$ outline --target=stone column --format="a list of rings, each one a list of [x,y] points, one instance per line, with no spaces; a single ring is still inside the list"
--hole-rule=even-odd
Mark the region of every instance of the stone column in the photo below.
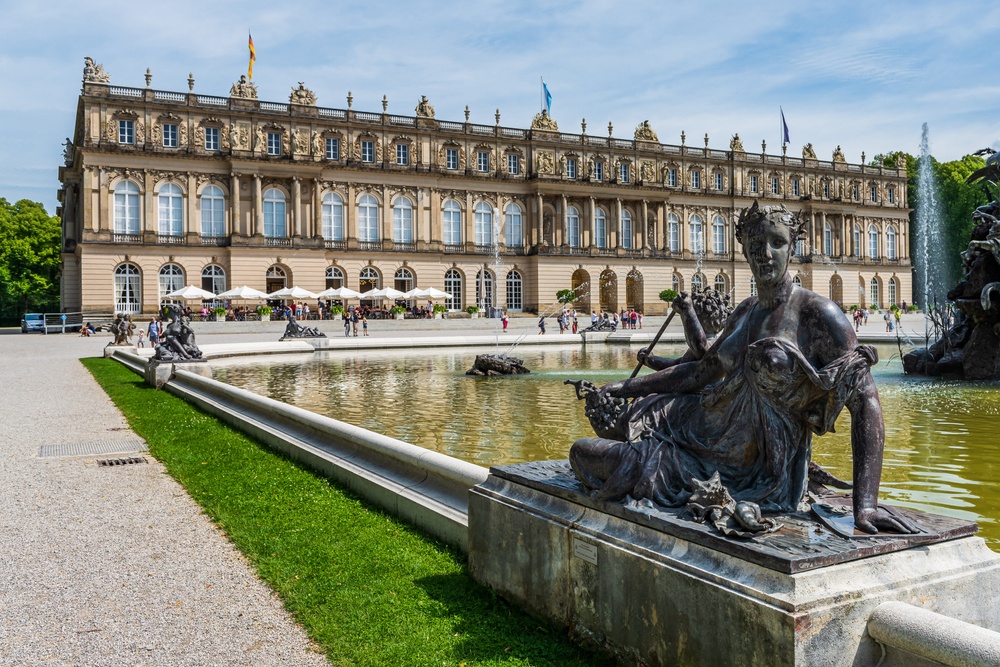
[[[254,212],[250,230],[252,236],[261,237],[263,234],[263,212],[262,189],[262,183],[259,175],[254,175],[253,192],[253,210]]]
[[[345,241],[349,242],[353,241],[355,249],[357,241],[356,216],[356,206],[357,192],[354,183],[349,183],[347,189],[347,199],[344,203],[344,235]]]
[[[644,198],[641,203],[641,228],[637,236],[638,245],[636,246],[640,249],[646,248],[648,225],[648,201]]]
[[[559,200],[558,222],[554,226],[554,245],[558,247],[568,244],[569,240],[569,234],[567,225],[568,219],[567,197],[563,194]]]
[[[239,175],[234,172],[231,175],[230,208],[230,216],[228,234],[233,235],[239,234],[245,236],[247,231],[243,225],[241,218],[240,195],[240,184]]]
[[[690,250],[689,239],[689,225],[687,207],[682,205],[680,212],[678,224],[679,249],[682,254],[685,252]]]
[[[382,193],[382,200],[383,202],[381,220],[380,239],[385,243],[391,243],[394,238],[393,224],[394,225],[392,208],[390,198],[390,194],[387,188],[383,186]]]
[[[105,186],[105,178],[102,171],[93,167],[83,168],[83,209],[80,216],[85,215],[88,210],[92,213],[89,221],[91,231],[96,232],[102,229],[113,229],[111,218],[113,214],[113,194]],[[96,209],[93,208],[96,199]]]
[[[825,232],[827,224],[827,218],[825,210],[824,212],[821,212],[820,229],[819,228],[820,235],[818,242],[818,246],[821,254],[826,254],[825,237]]]
[[[814,251],[816,234],[815,230],[816,226],[816,218],[815,211],[810,211],[806,238],[807,244],[805,251],[808,254]]]
[[[311,224],[306,235],[316,238],[322,238],[322,187],[320,178],[312,178],[312,199]]]
[[[465,244],[474,243],[475,239],[474,230],[474,215],[472,194],[466,190],[462,224],[463,228],[462,241]]]
[[[292,204],[293,226],[293,236],[297,239],[301,238],[302,234],[302,221],[301,198],[302,194],[301,187],[301,179],[298,177],[292,177],[292,184],[291,192]]]
[[[157,209],[155,205],[154,181],[152,175],[147,170],[143,174],[143,191],[142,195],[143,199],[143,208],[140,232],[149,231],[154,234],[158,234],[158,218],[156,214]]]
[[[657,211],[657,219],[655,225],[655,237],[651,245],[654,249],[666,248],[665,235],[666,213],[665,202],[661,202],[656,205]]]
[[[542,240],[542,232],[544,204],[544,196],[540,193],[536,195],[536,204],[534,214],[530,223],[531,233],[531,241],[530,245],[537,246],[541,244]]]
[[[196,235],[200,235],[201,231],[198,213],[198,204],[197,181],[196,176],[192,173],[188,171],[186,180],[187,198],[187,212],[183,221],[182,236],[192,232]]]
[[[847,231],[849,224],[847,214],[841,216],[841,221],[842,221],[840,233],[840,250],[839,255],[843,256],[848,253],[845,252],[846,244],[846,239]]]
[[[620,198],[615,199],[615,220],[609,231],[610,240],[609,241],[609,247],[614,248],[622,248],[622,242],[621,226],[622,222],[622,203]]]

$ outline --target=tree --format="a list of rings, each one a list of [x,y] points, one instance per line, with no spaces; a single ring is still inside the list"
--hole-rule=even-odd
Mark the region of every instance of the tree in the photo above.
[[[578,298],[574,290],[570,289],[564,289],[558,291],[556,295],[557,299],[560,304],[567,305],[573,302]]]
[[[670,303],[676,299],[678,295],[677,291],[670,289],[666,289],[659,292],[659,297],[662,301]]]
[[[59,283],[61,232],[59,218],[48,215],[41,204],[23,199],[12,205],[0,197],[0,317],[16,319],[29,310],[56,311],[59,307]]]

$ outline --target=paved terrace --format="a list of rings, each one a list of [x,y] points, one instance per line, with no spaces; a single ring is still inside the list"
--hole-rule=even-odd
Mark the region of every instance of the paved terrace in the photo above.
[[[156,460],[147,455],[148,464],[101,467],[94,460],[144,446],[77,359],[101,354],[109,336],[19,334],[18,329],[0,330],[0,389],[9,424],[0,433],[0,487],[5,490],[0,519],[0,665],[326,665],[325,659],[312,650],[307,638],[241,556]],[[499,330],[499,320],[371,321],[370,342],[432,337],[445,346],[456,337],[489,336]],[[263,323],[197,323],[199,344],[274,341],[284,329],[284,322]],[[557,322],[550,317],[546,337],[537,336],[537,317],[513,318],[507,338],[546,343],[579,341],[578,336],[559,335]],[[340,322],[320,322],[334,345],[353,346],[356,339],[345,340]],[[871,318],[863,338],[891,340],[881,319]],[[635,338],[650,339],[664,319],[649,317]],[[907,315],[904,330],[923,332],[923,319]],[[680,327],[674,322],[669,329],[670,339],[680,340]]]

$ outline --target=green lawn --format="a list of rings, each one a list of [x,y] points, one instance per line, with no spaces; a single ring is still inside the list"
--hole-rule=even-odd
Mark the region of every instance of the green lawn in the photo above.
[[[82,360],[157,458],[243,553],[334,665],[604,665],[603,659],[574,646],[563,634],[515,609],[469,578],[463,555],[284,458],[166,392],[149,389],[140,378],[116,362],[99,358]]]

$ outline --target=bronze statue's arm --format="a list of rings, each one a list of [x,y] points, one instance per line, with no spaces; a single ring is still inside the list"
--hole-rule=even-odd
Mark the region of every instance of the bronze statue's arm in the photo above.
[[[695,393],[722,376],[723,370],[719,357],[715,354],[709,354],[703,359],[680,364],[643,376],[611,383],[602,387],[602,391],[614,397],[632,398],[661,393]]]

